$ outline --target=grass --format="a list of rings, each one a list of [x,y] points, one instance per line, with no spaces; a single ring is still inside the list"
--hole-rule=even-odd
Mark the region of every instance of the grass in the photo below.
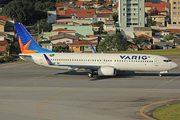
[[[153,117],[154,117],[160,120],[180,120],[180,104],[176,104],[174,105],[163,107],[158,109],[153,112]]]
[[[105,52],[108,53],[124,53],[139,54],[149,54],[158,55],[165,56],[176,55],[180,55],[180,49],[159,49],[157,50],[146,50],[132,51],[125,51],[111,52]]]

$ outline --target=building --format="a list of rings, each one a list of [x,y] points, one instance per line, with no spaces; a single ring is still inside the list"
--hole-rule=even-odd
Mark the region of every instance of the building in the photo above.
[[[170,16],[171,22],[169,23],[174,24],[180,24],[180,1],[178,0],[169,0],[170,4]]]
[[[55,23],[57,18],[56,11],[47,11],[47,16],[49,25],[51,23]]]
[[[93,43],[89,41],[79,41],[69,44],[69,50],[72,52],[92,52],[91,45],[90,47],[91,43],[95,49],[97,44],[98,43]]]
[[[119,26],[122,27],[144,27],[145,25],[145,1],[143,0],[119,0]]]
[[[165,2],[169,2],[169,0],[145,0],[145,2],[149,2],[156,3]]]
[[[134,29],[134,35],[137,36],[141,35],[141,34],[145,35],[149,37],[152,37],[152,31],[150,27],[137,27],[135,28]]]
[[[8,43],[5,39],[4,41],[0,41],[0,56],[4,55],[5,53],[6,55],[6,46]]]
[[[157,14],[159,15],[151,15],[152,20],[156,21],[156,25],[161,26],[161,27],[165,26],[166,16],[161,14]]]

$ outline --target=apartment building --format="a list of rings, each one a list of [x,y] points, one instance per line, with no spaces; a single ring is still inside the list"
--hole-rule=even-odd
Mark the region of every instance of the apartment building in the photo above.
[[[119,0],[119,26],[122,27],[144,27],[145,25],[145,1],[143,0]]]
[[[170,6],[170,12],[171,24],[180,24],[180,1],[178,0],[169,0]]]

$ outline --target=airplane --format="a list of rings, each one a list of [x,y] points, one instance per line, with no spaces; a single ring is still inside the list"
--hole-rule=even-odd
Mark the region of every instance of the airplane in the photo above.
[[[163,74],[168,73],[169,71],[178,67],[178,64],[172,61],[168,58],[163,56],[156,55],[142,54],[126,54],[96,53],[95,54],[89,53],[56,53],[52,51],[42,48],[38,45],[29,33],[25,28],[20,22],[15,22],[15,26],[21,50],[21,52],[19,55],[21,59],[40,65],[47,67],[62,69],[75,70],[86,70],[91,71],[88,73],[88,77],[93,77],[94,75],[103,76],[115,76],[117,73],[117,71],[125,71],[146,72],[158,72],[160,77],[162,73]]]

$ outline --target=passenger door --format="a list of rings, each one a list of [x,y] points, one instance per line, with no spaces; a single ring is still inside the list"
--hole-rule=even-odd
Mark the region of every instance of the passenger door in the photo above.
[[[157,66],[159,65],[159,60],[160,59],[156,58],[154,60],[154,65]]]

